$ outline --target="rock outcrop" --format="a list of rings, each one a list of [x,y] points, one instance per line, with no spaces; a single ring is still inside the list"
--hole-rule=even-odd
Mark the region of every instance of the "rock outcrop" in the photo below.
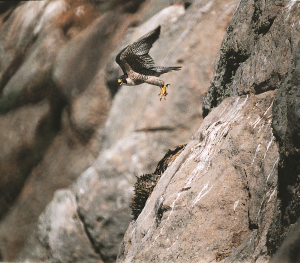
[[[299,83],[298,78],[299,26],[298,22],[299,10],[299,3],[295,1],[269,1],[265,2],[255,1],[241,1],[237,10],[226,33],[216,65],[213,81],[203,102],[203,111],[205,115],[225,98],[232,95],[255,94],[263,93],[269,90],[278,90],[272,107],[273,115],[272,125],[275,138],[279,146],[280,159],[278,169],[278,193],[273,220],[268,235],[268,252],[273,255],[299,217],[299,176],[300,172],[299,145],[300,138],[299,127]]]
[[[257,95],[250,95],[226,99],[204,119],[198,131],[185,149],[168,168],[158,182],[139,217],[131,223],[126,233],[117,262],[218,262],[223,259],[227,262],[251,262],[267,258],[266,236],[271,222],[277,194],[277,167],[279,159],[278,148],[274,140],[271,127],[272,113],[272,105],[276,91],[272,91]]]
[[[0,144],[0,260],[24,262],[116,262],[154,262],[298,262],[299,239],[300,153],[299,24],[300,3],[296,1],[220,0],[196,0],[170,5],[169,1],[151,0],[79,1],[54,1],[1,3],[0,55]],[[144,84],[136,87],[117,86],[117,79],[122,73],[115,61],[115,56],[121,49],[158,25],[162,26],[161,36],[149,52],[159,66],[182,66],[182,70],[161,76],[170,85],[167,100],[159,100],[157,87]],[[132,217],[130,209],[136,178],[148,173],[159,179],[151,189],[144,208]],[[159,161],[168,150],[187,142],[186,148],[168,160]]]
[[[203,102],[203,114],[205,118],[194,138],[186,147],[184,151],[165,172],[158,182],[139,217],[130,224],[122,244],[117,262],[182,262],[269,262],[271,257],[280,246],[283,240],[288,237],[270,262],[299,262],[299,227],[296,223],[299,218],[299,176],[300,172],[299,143],[300,139],[299,126],[300,110],[298,66],[299,36],[299,3],[295,1],[245,1],[240,1],[225,35],[219,55],[216,61],[213,79]]]
[[[0,259],[4,261],[45,261],[58,260],[66,262],[115,262],[120,242],[132,218],[129,205],[133,195],[133,186],[138,175],[152,172],[168,149],[189,141],[191,136],[197,129],[202,120],[200,103],[212,76],[214,63],[219,47],[237,1],[191,1],[170,6],[169,1],[70,1],[16,2],[6,5],[3,9],[0,37],[1,67],[0,77],[1,145],[1,174],[0,209],[1,213],[0,236]],[[115,54],[125,45],[157,23],[162,24],[162,34],[150,53],[159,65],[181,65],[184,69],[179,73],[165,75],[164,80],[171,84],[167,100],[159,102],[158,91],[154,86],[142,85],[138,87],[115,87],[116,77],[122,72],[114,64]],[[129,25],[133,26],[121,44]],[[55,191],[70,185],[70,189]]]

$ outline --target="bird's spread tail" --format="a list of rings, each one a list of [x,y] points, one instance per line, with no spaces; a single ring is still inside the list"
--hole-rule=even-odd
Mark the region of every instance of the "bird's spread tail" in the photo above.
[[[175,70],[177,71],[181,69],[180,65],[179,67],[153,67],[149,69],[153,70],[156,71],[156,72],[161,74],[166,73],[170,71]]]

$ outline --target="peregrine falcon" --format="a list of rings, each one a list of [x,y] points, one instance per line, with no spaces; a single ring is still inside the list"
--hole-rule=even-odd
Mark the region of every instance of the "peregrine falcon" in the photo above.
[[[167,95],[166,89],[170,84],[165,85],[163,81],[157,77],[161,76],[160,75],[168,72],[174,70],[180,70],[182,67],[164,67],[156,66],[152,58],[148,53],[154,42],[159,38],[161,26],[158,26],[157,28],[151,31],[138,40],[132,44],[124,48],[116,57],[116,61],[122,69],[124,73],[117,81],[122,85],[138,85],[144,83],[146,83],[158,86],[162,89],[158,95],[160,95],[160,101],[164,95],[165,99]]]

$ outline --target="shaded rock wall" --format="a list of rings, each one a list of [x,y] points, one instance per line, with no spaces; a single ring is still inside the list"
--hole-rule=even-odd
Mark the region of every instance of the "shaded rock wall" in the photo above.
[[[300,118],[300,104],[299,69],[299,41],[294,51],[291,67],[285,79],[281,82],[275,99],[273,108],[274,116],[273,124],[274,134],[279,143],[280,151],[279,182],[279,194],[276,208],[277,212],[274,216],[272,228],[269,234],[270,236],[270,242],[269,246],[271,251],[275,251],[278,247],[299,218],[300,214],[299,198],[300,192],[299,176],[300,174],[300,128],[299,124]]]
[[[297,38],[297,34],[292,26],[293,22],[293,12],[290,14],[290,8],[284,5],[287,1],[241,1],[229,26],[227,29],[216,64],[212,82],[204,99],[203,107],[204,115],[205,116],[226,97],[253,93],[258,94],[268,90],[272,90],[277,89],[279,81],[283,79],[291,66],[292,54],[298,43],[293,40]]]

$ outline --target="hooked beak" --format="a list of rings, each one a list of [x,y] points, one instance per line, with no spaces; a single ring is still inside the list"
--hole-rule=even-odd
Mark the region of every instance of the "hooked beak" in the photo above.
[[[119,86],[120,85],[124,84],[123,83],[122,79],[118,79]]]

